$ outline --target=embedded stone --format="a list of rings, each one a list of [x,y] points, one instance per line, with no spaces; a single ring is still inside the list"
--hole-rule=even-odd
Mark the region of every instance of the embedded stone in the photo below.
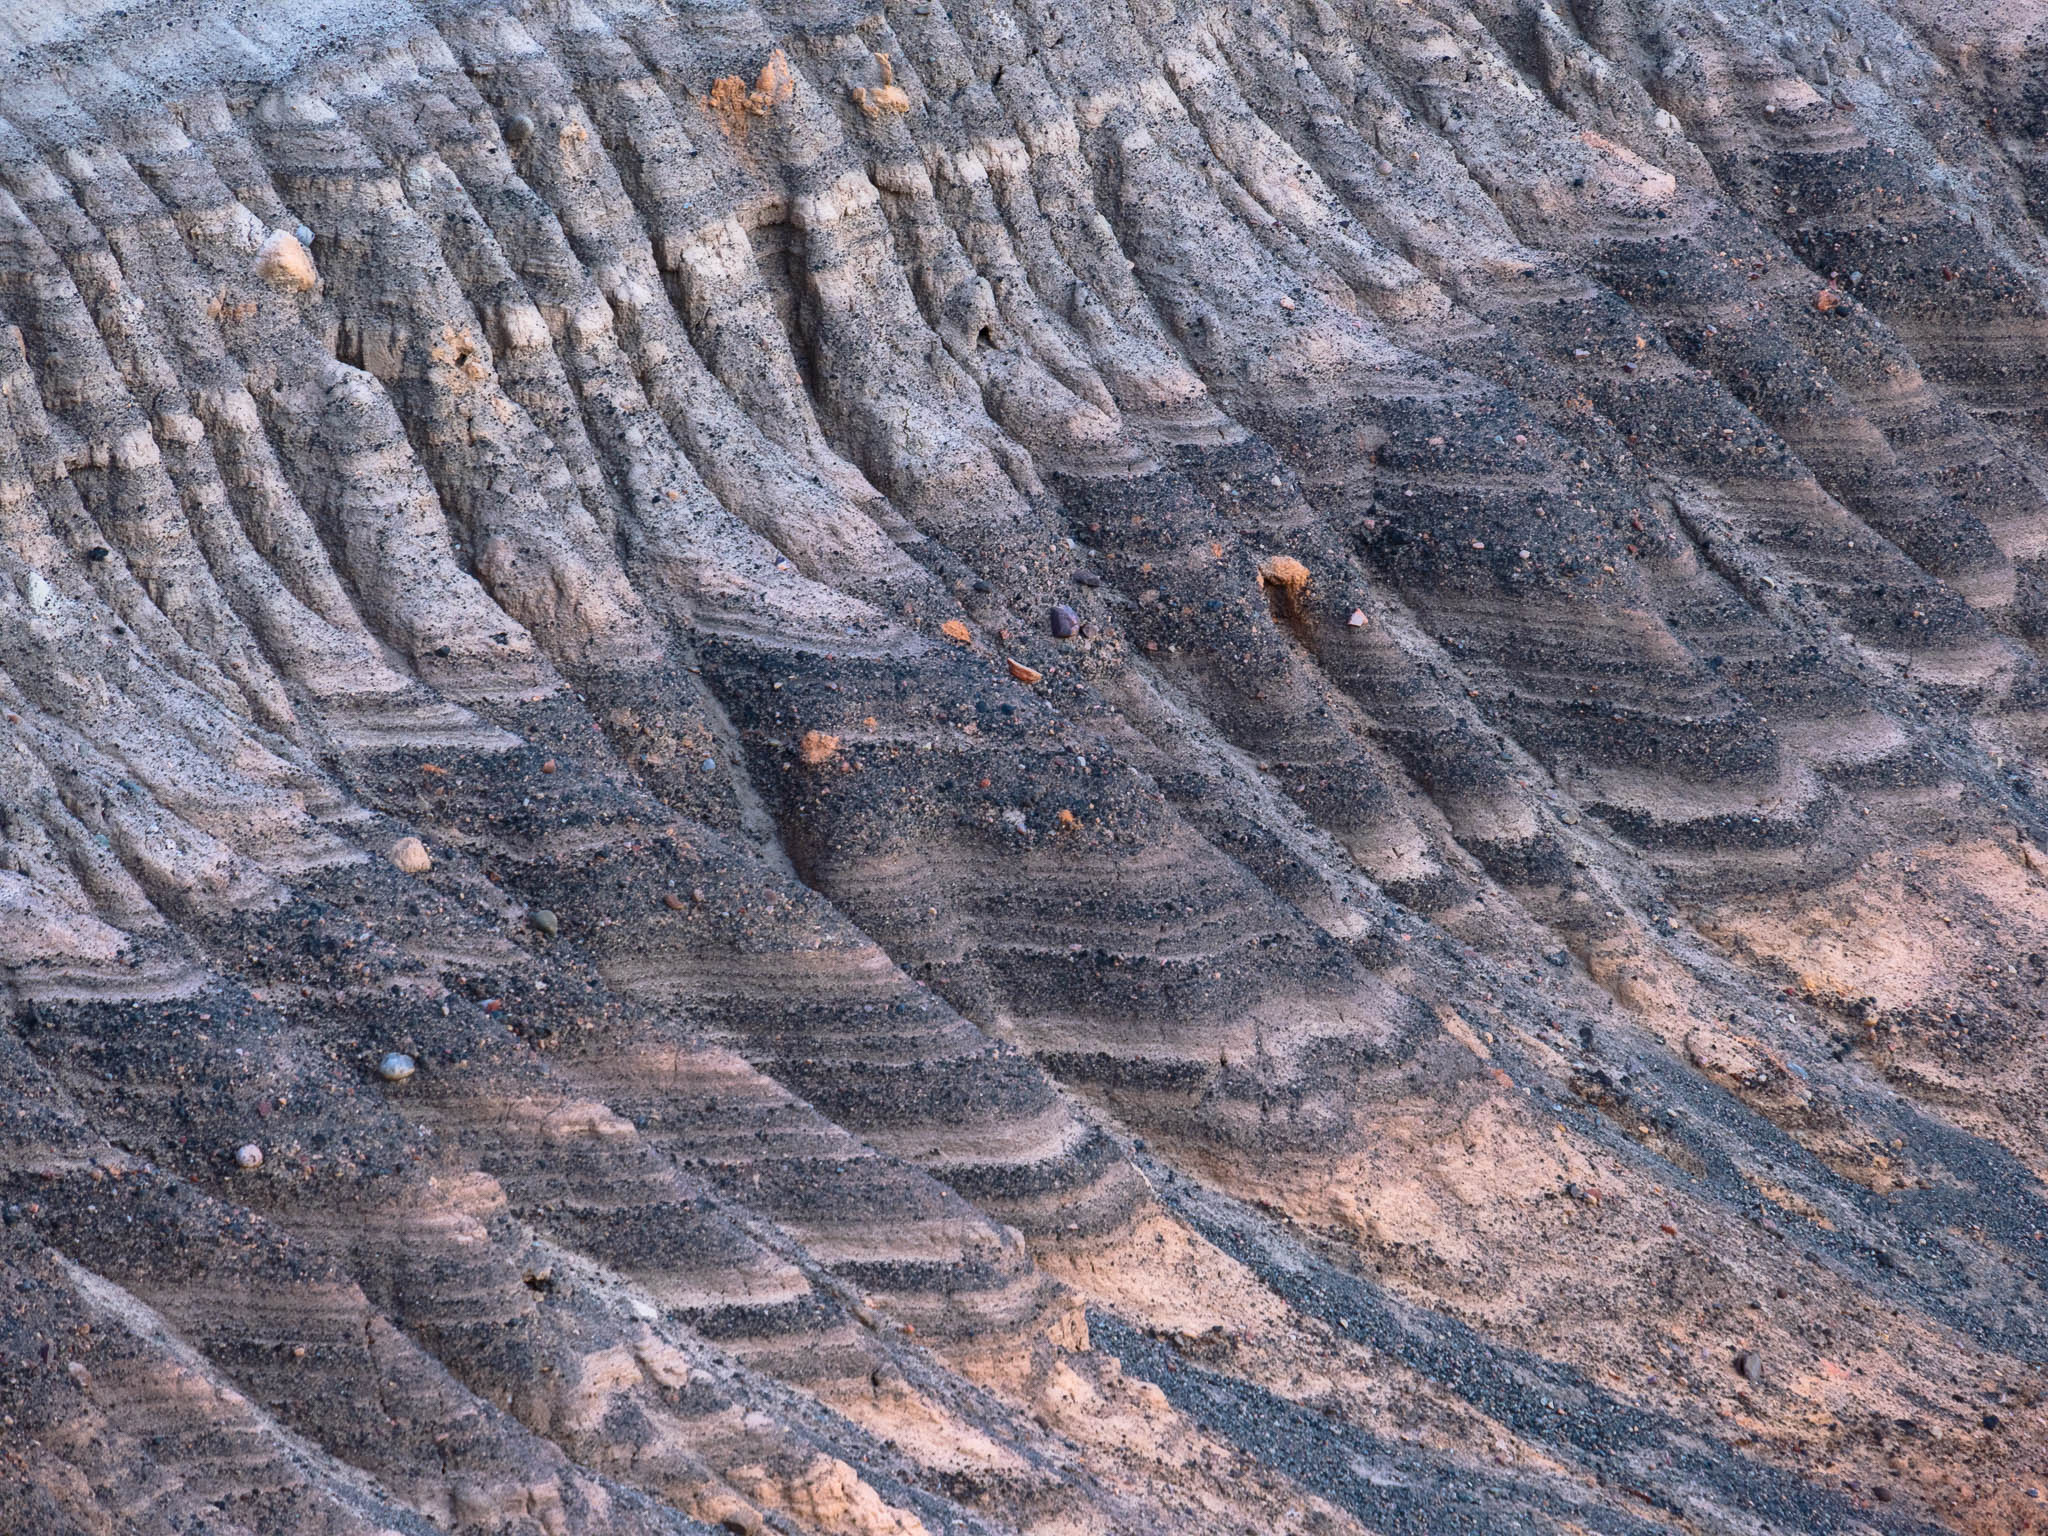
[[[307,292],[319,281],[317,271],[305,247],[293,232],[275,229],[266,239],[257,252],[255,266],[256,274],[272,286],[288,292]]]

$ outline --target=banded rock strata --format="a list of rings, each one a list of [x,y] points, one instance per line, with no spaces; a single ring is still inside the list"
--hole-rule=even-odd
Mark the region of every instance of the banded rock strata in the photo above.
[[[2034,763],[2048,733],[2047,6],[1886,0],[1259,0],[1233,5],[563,3],[15,5],[0,18],[0,1238],[0,1527],[40,1533],[808,1533],[2018,1531],[2048,1526],[2047,830]]]

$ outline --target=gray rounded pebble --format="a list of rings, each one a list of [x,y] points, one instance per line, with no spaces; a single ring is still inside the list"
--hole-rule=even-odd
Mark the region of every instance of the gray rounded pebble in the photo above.
[[[529,922],[534,929],[545,937],[553,938],[558,934],[559,926],[556,914],[551,909],[534,909],[529,914]]]
[[[257,1144],[249,1143],[241,1146],[234,1152],[234,1159],[238,1167],[244,1170],[252,1170],[260,1167],[264,1159],[262,1149]]]
[[[710,773],[715,771],[717,766],[715,760],[711,758],[706,758],[702,761],[701,770],[706,773]]]
[[[301,245],[310,249],[315,239],[314,233],[310,227],[302,223],[297,226],[295,233]]]
[[[411,1056],[402,1052],[393,1051],[385,1055],[379,1063],[379,1073],[385,1080],[393,1082],[403,1081],[413,1075],[416,1069],[416,1063]]]

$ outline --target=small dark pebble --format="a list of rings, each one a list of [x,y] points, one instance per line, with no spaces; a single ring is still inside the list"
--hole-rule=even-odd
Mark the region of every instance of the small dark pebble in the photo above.
[[[2002,1421],[1999,1415],[1987,1412],[1983,1414],[1980,1421],[1985,1430],[1996,1430],[2000,1428]]]
[[[1736,1368],[1751,1385],[1760,1383],[1762,1372],[1761,1355],[1755,1350],[1745,1350],[1735,1355],[1734,1364]]]
[[[1061,604],[1053,607],[1050,614],[1050,626],[1052,634],[1057,638],[1064,639],[1073,637],[1079,629],[1080,621],[1077,612],[1067,605]]]
[[[1562,968],[1569,965],[1569,954],[1564,950],[1560,948],[1547,952],[1544,957],[1547,962],[1554,966]]]
[[[1082,570],[1075,573],[1073,579],[1080,585],[1091,589],[1100,587],[1102,580],[1099,574],[1091,570]]]
[[[1885,1503],[1891,1502],[1893,1495],[1888,1487],[1880,1485],[1872,1489],[1873,1495],[1878,1502]]]
[[[110,550],[104,546],[94,546],[87,554],[88,561],[95,563],[104,561],[110,557]]]

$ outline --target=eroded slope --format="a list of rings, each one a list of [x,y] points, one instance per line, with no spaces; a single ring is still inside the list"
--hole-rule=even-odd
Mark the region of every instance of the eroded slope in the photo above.
[[[2046,1524],[2048,821],[2037,807],[2048,597],[2046,7],[1263,0],[1240,6],[606,4],[12,9],[0,37],[0,767],[0,1195],[0,1525],[39,1532],[682,1532],[2019,1531]]]

